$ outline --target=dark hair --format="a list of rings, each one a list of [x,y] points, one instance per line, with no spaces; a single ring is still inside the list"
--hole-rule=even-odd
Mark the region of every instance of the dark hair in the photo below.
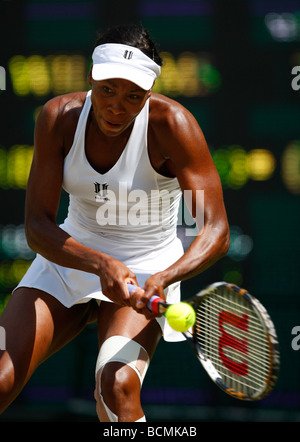
[[[102,44],[111,43],[119,43],[138,48],[156,63],[162,67],[162,60],[159,54],[159,52],[155,44],[150,36],[148,32],[142,25],[132,24],[125,24],[123,25],[119,25],[109,28],[98,36],[95,47]]]

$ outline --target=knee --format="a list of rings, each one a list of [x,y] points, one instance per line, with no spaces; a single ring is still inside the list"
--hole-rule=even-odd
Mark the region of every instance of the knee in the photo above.
[[[131,397],[135,396],[140,394],[140,381],[137,375],[130,367],[119,362],[111,362],[104,366],[102,372],[100,381],[101,383],[100,389],[104,400],[107,404],[115,404],[119,402],[124,404],[130,401]]]
[[[128,366],[118,362],[108,362],[97,375],[96,381],[95,398],[97,403],[96,407],[98,416],[101,422],[117,422],[126,419],[126,421],[136,420],[136,414],[144,414],[141,412],[140,397],[140,389],[141,387],[140,380],[136,373]]]
[[[13,400],[15,396],[15,377],[14,368],[11,362],[6,360],[6,355],[2,353],[2,357],[0,357],[0,415],[4,411]]]
[[[97,411],[101,422],[101,414],[107,419],[114,421],[129,419],[133,419],[136,415],[141,414],[140,393],[142,382],[148,367],[149,361],[148,353],[140,344],[127,338],[120,336],[114,336],[107,339],[102,345],[97,359],[96,368],[96,386],[95,397],[97,401]]]

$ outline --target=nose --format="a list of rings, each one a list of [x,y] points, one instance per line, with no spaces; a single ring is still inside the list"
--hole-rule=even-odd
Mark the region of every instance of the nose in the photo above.
[[[120,100],[114,100],[109,104],[108,109],[113,115],[117,115],[122,114],[125,112],[125,109]]]

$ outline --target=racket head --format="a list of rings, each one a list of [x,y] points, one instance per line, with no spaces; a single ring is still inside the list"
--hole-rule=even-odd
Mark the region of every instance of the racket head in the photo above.
[[[245,290],[233,284],[222,282],[218,282],[209,286],[188,301],[196,311],[196,321],[193,330],[183,333],[192,346],[199,360],[213,381],[229,395],[238,399],[251,401],[262,399],[271,392],[277,380],[279,367],[279,356],[278,341],[274,325],[268,313],[262,304]]]

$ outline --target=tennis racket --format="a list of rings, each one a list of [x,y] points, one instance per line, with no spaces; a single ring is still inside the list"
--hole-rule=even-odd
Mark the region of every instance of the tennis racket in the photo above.
[[[264,306],[255,298],[246,291],[233,284],[222,282],[218,282],[209,286],[190,299],[184,301],[191,305],[196,313],[195,325],[183,334],[193,349],[197,357],[208,374],[218,387],[234,398],[247,401],[260,400],[270,393],[276,382],[278,374],[280,357],[278,347],[278,341],[274,325]],[[153,295],[148,304],[149,310],[159,314],[164,314],[169,305],[161,298]],[[129,292],[135,287],[129,284]]]

